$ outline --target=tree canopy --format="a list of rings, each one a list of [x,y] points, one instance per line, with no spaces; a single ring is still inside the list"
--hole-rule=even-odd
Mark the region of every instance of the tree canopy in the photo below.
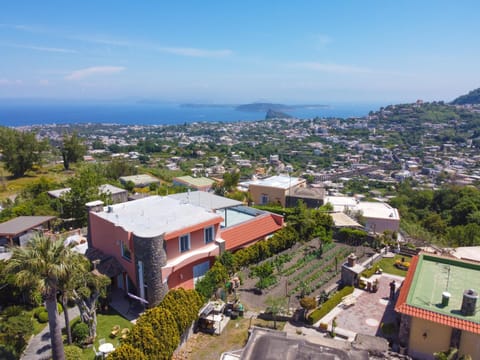
[[[61,147],[61,151],[63,160],[64,169],[69,171],[70,163],[75,163],[82,159],[83,155],[85,155],[86,151],[86,147],[78,135],[77,132],[73,132],[70,136],[68,134],[64,134],[63,138],[63,142]]]
[[[2,160],[6,169],[12,173],[13,177],[17,178],[24,176],[27,171],[32,170],[34,166],[40,163],[42,151],[46,150],[47,146],[47,142],[39,142],[36,138],[35,133],[28,131],[24,132],[4,127],[0,127],[0,151],[2,154]]]
[[[399,210],[402,217],[402,227],[411,232],[410,236],[422,238],[450,246],[471,246],[480,245],[480,190],[472,187],[446,186],[438,190],[414,190],[406,183],[399,187],[398,194],[390,203]]]
[[[65,281],[69,275],[74,272],[75,261],[73,261],[74,254],[69,247],[64,246],[63,241],[59,240],[54,241],[42,235],[36,235],[23,247],[17,247],[13,248],[12,255],[6,266],[6,271],[15,274],[15,282],[20,286],[38,288],[44,295],[48,316],[53,359],[56,360],[65,360],[61,330],[60,324],[58,320],[57,297],[57,293],[60,289],[62,281]]]

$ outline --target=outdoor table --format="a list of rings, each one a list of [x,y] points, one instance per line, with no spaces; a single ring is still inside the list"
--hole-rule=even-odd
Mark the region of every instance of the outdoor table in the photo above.
[[[104,356],[115,350],[113,344],[109,343],[105,343],[99,346],[99,350]]]

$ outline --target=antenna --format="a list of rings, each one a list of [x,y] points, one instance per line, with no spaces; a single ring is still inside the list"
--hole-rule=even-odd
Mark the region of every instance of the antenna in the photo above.
[[[451,269],[450,265],[445,266],[447,267],[447,276],[446,289],[444,290],[448,291],[449,284],[450,278]]]

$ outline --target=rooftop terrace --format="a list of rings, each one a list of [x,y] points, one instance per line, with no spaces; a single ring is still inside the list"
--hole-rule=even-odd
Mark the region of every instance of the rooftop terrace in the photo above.
[[[461,311],[463,292],[468,289],[480,290],[480,265],[447,258],[431,256],[424,254],[420,256],[415,270],[415,274],[411,284],[406,303],[412,306],[449,316],[480,323],[480,312],[476,312],[471,316],[466,316],[462,315]],[[442,306],[442,292],[449,292],[451,295],[448,305]]]

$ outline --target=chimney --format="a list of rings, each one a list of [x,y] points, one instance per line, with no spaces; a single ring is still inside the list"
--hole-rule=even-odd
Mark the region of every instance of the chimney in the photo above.
[[[93,201],[85,204],[86,210],[89,214],[87,218],[88,220],[88,225],[87,223],[88,228],[87,233],[87,238],[88,246],[89,248],[93,247],[91,241],[91,231],[90,216],[91,218],[90,212],[95,213],[102,212],[104,203],[102,201],[98,200],[97,201]]]
[[[477,300],[479,296],[477,292],[472,289],[469,289],[464,291],[463,296],[461,310],[462,315],[467,316],[473,316],[475,313]]]
[[[354,267],[356,263],[357,256],[353,253],[352,253],[348,256],[347,261],[347,266],[350,267]]]

